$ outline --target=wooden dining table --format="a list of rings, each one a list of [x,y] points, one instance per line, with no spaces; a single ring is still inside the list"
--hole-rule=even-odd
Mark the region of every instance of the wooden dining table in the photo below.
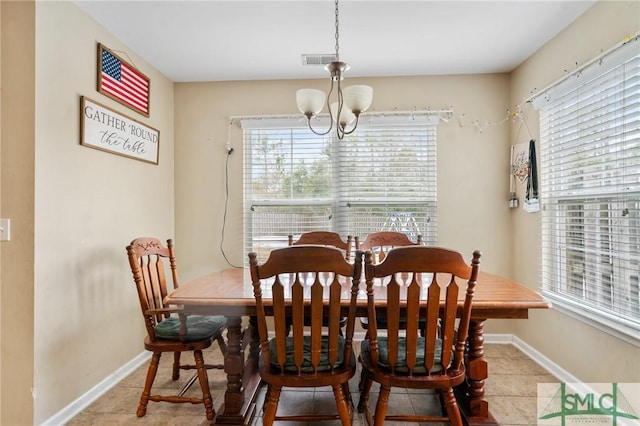
[[[227,352],[224,359],[224,368],[228,379],[223,403],[211,424],[228,425],[251,425],[256,409],[255,398],[260,382],[257,366],[259,351],[258,335],[255,321],[256,309],[249,269],[231,268],[207,274],[181,285],[166,297],[165,303],[183,305],[186,312],[194,314],[223,315],[227,317]],[[539,293],[524,285],[491,273],[480,272],[475,289],[468,340],[468,352],[466,361],[467,381],[456,390],[460,409],[467,424],[498,425],[489,410],[489,404],[485,397],[484,382],[488,377],[488,361],[484,358],[483,339],[484,322],[488,319],[527,319],[530,309],[547,309],[552,306]],[[367,302],[363,281],[362,289],[358,297],[356,315],[367,317]],[[384,285],[376,286],[375,297],[376,306],[383,315],[386,304]],[[461,292],[458,309],[462,308],[464,292]],[[344,291],[350,292],[349,283],[345,283]],[[346,313],[348,305],[342,306]]]

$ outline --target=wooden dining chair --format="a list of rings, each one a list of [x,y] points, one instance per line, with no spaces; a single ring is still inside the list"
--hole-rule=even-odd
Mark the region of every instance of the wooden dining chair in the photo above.
[[[293,235],[288,235],[288,245],[306,245],[310,244],[317,245],[321,245],[331,247],[335,247],[342,250],[347,261],[351,261],[352,248],[354,241],[352,236],[348,235],[345,242],[338,233],[329,231],[312,231],[310,232],[302,233],[297,240],[294,241]]]
[[[288,245],[321,245],[331,247],[335,247],[343,251],[346,260],[351,262],[353,239],[352,235],[348,235],[346,241],[342,240],[342,237],[337,233],[329,231],[312,231],[310,232],[302,233],[297,240],[294,241],[293,235],[288,235]],[[340,333],[346,324],[346,317],[342,317],[340,320]],[[309,321],[305,319],[305,323],[307,326]],[[326,319],[324,324],[326,325]]]
[[[212,420],[215,416],[206,370],[210,368],[223,368],[223,365],[205,364],[202,351],[212,345],[213,341],[217,341],[222,352],[226,354],[226,345],[222,335],[226,325],[226,317],[219,316],[186,315],[181,307],[164,305],[164,300],[170,290],[169,283],[175,290],[179,285],[173,240],[169,239],[166,247],[156,238],[144,237],[133,240],[126,248],[131,269],[136,286],[147,334],[144,340],[144,348],[153,353],[148,370],[144,387],[136,414],[139,418],[145,415],[149,401],[160,402],[204,404],[207,419]],[[165,352],[173,353],[172,379],[178,381],[181,369],[187,370],[194,369],[198,372],[185,385],[177,395],[152,395],[151,392],[158,368],[161,356]],[[202,392],[202,398],[193,398],[184,396],[189,387],[195,382],[197,376]],[[180,357],[182,352],[193,352],[195,364],[181,364]],[[171,283],[165,276],[165,270],[171,270]]]
[[[300,245],[273,250],[265,262],[259,266],[256,253],[249,253],[251,275],[256,303],[258,332],[260,343],[259,373],[267,388],[264,405],[263,424],[269,426],[276,420],[316,421],[341,420],[342,425],[351,425],[353,406],[348,381],[356,372],[356,363],[352,340],[354,331],[356,302],[361,275],[362,261],[348,263],[339,249],[314,245]],[[282,389],[286,387],[317,387],[332,386],[338,413],[306,413],[284,416],[277,416],[278,405]],[[339,331],[339,319],[345,306],[348,306],[346,332],[342,336]],[[293,318],[290,334],[286,330],[288,317]],[[304,318],[310,318],[310,325],[305,327]],[[325,317],[329,318],[326,328],[322,323]],[[357,259],[361,252],[356,252]]]
[[[372,254],[372,262],[377,263],[382,262],[391,250],[397,247],[411,246],[423,244],[422,235],[418,234],[415,242],[411,241],[405,233],[393,231],[381,231],[368,234],[364,241],[360,243],[358,237],[355,238],[355,248],[364,251],[369,250]],[[385,321],[387,320],[383,317],[379,317],[377,325],[378,329],[386,329]],[[368,330],[368,319],[363,317],[359,319],[361,325],[364,330]],[[401,318],[401,329],[406,321]]]
[[[362,342],[360,359],[363,370],[364,382],[358,406],[359,411],[364,412],[368,425],[382,426],[386,421],[438,422],[447,421],[456,426],[463,425],[453,388],[465,381],[464,353],[470,319],[473,295],[479,270],[481,252],[474,251],[471,265],[467,264],[459,252],[439,247],[414,246],[397,248],[390,252],[383,262],[376,264],[370,251],[365,252],[364,264],[370,328],[368,338]],[[392,387],[419,389],[434,389],[439,393],[443,407],[442,416],[404,415],[387,415],[389,396]],[[378,335],[374,297],[375,291],[385,291],[387,301],[387,331],[384,336]],[[373,417],[368,406],[369,392],[374,381],[380,383],[380,392]],[[400,316],[407,316],[406,330],[400,330]],[[418,333],[419,319],[424,320],[425,328],[422,336]],[[465,292],[458,320],[459,292]],[[374,287],[374,280],[380,281]],[[441,308],[441,298],[444,304]]]
[[[405,233],[394,231],[381,231],[368,234],[362,243],[356,235],[355,240],[355,248],[363,251],[370,250],[376,264],[382,262],[390,250],[396,247],[399,247],[423,244],[423,238],[421,234],[418,234],[414,243]]]

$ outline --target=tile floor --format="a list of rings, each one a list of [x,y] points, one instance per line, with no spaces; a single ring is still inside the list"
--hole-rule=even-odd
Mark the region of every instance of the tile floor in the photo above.
[[[490,376],[485,383],[486,398],[489,402],[492,414],[501,425],[536,425],[536,395],[537,383],[558,382],[556,378],[512,345],[500,344],[485,344],[485,357],[489,360]],[[150,402],[145,416],[138,419],[135,414],[148,365],[145,364],[123,380],[67,423],[67,426],[136,425],[172,426],[207,425],[202,405],[160,403]],[[279,413],[284,413],[287,409],[324,411],[335,410],[333,394],[329,388],[317,389],[302,389],[283,392],[279,406]],[[436,396],[418,391],[392,390],[390,409],[401,413],[414,411],[420,413],[439,408]],[[180,389],[185,381],[191,376],[190,371],[183,371],[180,380],[174,383],[171,379],[170,368],[172,357],[164,355],[154,388]],[[224,397],[225,375],[221,370],[209,370],[209,377],[215,410],[221,405]],[[207,362],[220,362],[221,354],[215,346],[204,355]],[[351,384],[354,405],[358,400],[357,382],[359,377],[359,370]],[[258,397],[258,407],[256,416],[260,415],[265,388],[262,387]],[[365,426],[362,415],[355,413],[354,426]],[[371,408],[375,407],[377,387],[373,387],[370,399]],[[280,425],[301,426],[294,422],[275,422]],[[188,392],[200,392],[197,382]],[[256,417],[254,426],[262,425],[261,417]],[[328,425],[340,425],[336,422],[322,422]],[[388,426],[396,426],[394,422],[388,422]],[[413,423],[396,423],[400,425],[410,425]]]

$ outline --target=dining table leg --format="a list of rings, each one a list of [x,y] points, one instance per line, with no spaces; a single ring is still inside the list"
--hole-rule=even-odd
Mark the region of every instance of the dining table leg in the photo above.
[[[488,378],[488,363],[484,356],[484,341],[483,332],[485,319],[471,319],[469,326],[468,343],[468,350],[466,363],[467,373],[467,381],[456,390],[461,400],[461,411],[466,423],[470,425],[499,425],[489,411],[489,404],[485,397],[484,381]]]
[[[255,351],[255,321],[250,321],[247,330],[242,331],[242,316],[227,316],[227,352],[224,358],[224,370],[227,376],[227,387],[224,397],[224,401],[212,423],[218,425],[240,425],[247,426],[252,423],[255,412],[255,398],[260,381],[257,372],[257,365]],[[244,348],[247,342],[250,346],[250,353],[245,362]]]

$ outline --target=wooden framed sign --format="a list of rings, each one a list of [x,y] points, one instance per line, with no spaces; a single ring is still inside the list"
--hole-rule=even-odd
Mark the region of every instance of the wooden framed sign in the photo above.
[[[80,122],[80,141],[82,145],[131,158],[155,164],[159,163],[159,150],[160,136],[159,131],[133,119],[127,117],[111,109],[81,95]]]

